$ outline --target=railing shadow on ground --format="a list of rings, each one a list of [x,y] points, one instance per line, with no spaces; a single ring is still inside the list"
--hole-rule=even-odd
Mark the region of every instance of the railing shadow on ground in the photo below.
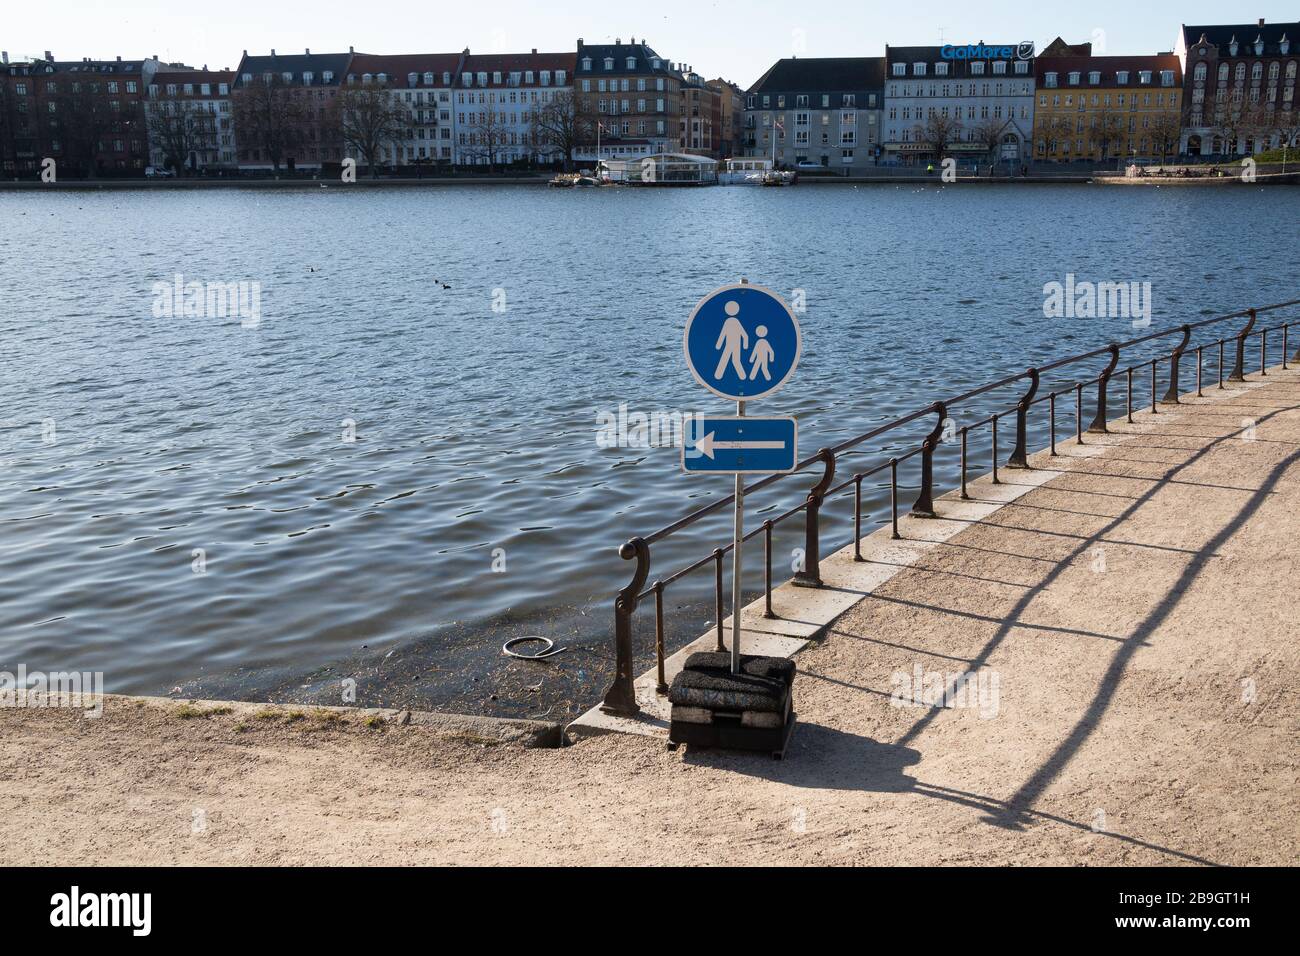
[[[823,472],[802,502],[761,524],[741,540],[764,536],[764,617],[772,618],[772,529],[802,512],[804,519],[804,565],[792,582],[798,586],[821,587],[820,511],[826,499],[853,487],[855,560],[861,560],[862,482],[887,470],[890,478],[890,524],[894,538],[899,538],[899,466],[919,457],[920,487],[909,515],[934,519],[934,457],[950,408],[1027,380],[1028,388],[1014,406],[960,428],[960,494],[968,500],[968,437],[972,430],[990,426],[992,482],[1001,484],[998,421],[1015,415],[1015,440],[1003,468],[1027,468],[1027,420],[1033,406],[1048,403],[1050,454],[1057,455],[1057,399],[1074,394],[1074,440],[1108,432],[1109,387],[1124,351],[1174,335],[1182,336],[1171,352],[1127,366],[1122,372],[1126,385],[1127,422],[1133,422],[1135,373],[1150,370],[1150,410],[1156,414],[1160,404],[1179,404],[1181,368],[1194,331],[1243,317],[1247,321],[1234,336],[1208,341],[1194,349],[1197,395],[1203,394],[1206,347],[1217,351],[1217,387],[1245,380],[1247,340],[1259,336],[1259,373],[1267,374],[1269,332],[1280,332],[1282,368],[1300,360],[1300,352],[1290,355],[1290,322],[1256,331],[1257,315],[1300,305],[1300,299],[1217,316],[1152,333],[1031,368],[917,410],[804,459],[791,474],[805,473],[820,463]],[[711,565],[714,573],[716,649],[724,650],[723,558],[734,546],[730,543],[648,585],[652,546],[733,504],[734,495],[725,496],[646,536],[629,539],[619,550],[620,557],[635,561],[632,579],[614,600],[615,678],[600,704],[603,712],[630,717],[640,712],[634,691],[632,621],[641,602],[653,596],[655,609],[655,656],[658,670],[657,693],[666,694],[663,599],[669,584]],[[932,415],[937,416],[933,429],[914,448],[835,483],[837,460],[867,442]],[[1037,394],[1042,375],[1104,355],[1109,361],[1098,374],[1040,398]],[[746,497],[790,477],[784,473],[759,480],[745,489]],[[1084,390],[1096,386],[1094,416],[1085,430]],[[1168,389],[1158,398],[1159,365],[1168,362]],[[1226,344],[1235,340],[1235,362],[1226,377]]]
[[[1287,471],[1300,461],[1300,450],[1274,465],[1258,489],[1242,489],[1251,495],[1210,538],[1204,548],[1187,552],[1191,559],[1150,611],[1125,637],[1043,625],[1024,620],[1032,600],[1080,557],[1173,481],[1158,480],[1109,522],[1056,561],[1040,582],[1019,598],[1013,610],[1005,616],[982,615],[881,596],[923,609],[958,614],[997,624],[998,630],[975,656],[961,659],[974,670],[986,665],[992,654],[1015,629],[1064,631],[1117,641],[1120,645],[1085,709],[1067,734],[1033,773],[1005,800],[923,782],[906,775],[905,768],[920,762],[921,754],[912,744],[945,707],[933,706],[892,744],[814,724],[801,725],[801,747],[808,759],[777,765],[751,758],[732,758],[730,769],[793,786],[816,789],[906,792],[948,801],[983,811],[985,822],[1017,833],[1034,820],[1050,821],[1196,863],[1214,865],[1213,861],[1122,833],[1094,830],[1089,824],[1034,809],[1034,805],[1094,732],[1108,709],[1134,653],[1150,641],[1206,565],[1261,506]],[[1167,479],[1198,462],[1223,443],[1237,439],[1238,431],[1215,438],[1170,471]],[[887,692],[804,671],[809,676],[864,693],[889,696]],[[718,765],[716,756],[688,755],[688,759]],[[1273,408],[1256,426],[1287,409]]]

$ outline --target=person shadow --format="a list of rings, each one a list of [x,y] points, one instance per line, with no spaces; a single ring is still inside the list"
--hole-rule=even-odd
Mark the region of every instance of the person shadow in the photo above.
[[[783,760],[774,760],[768,751],[743,751],[687,746],[683,762],[742,774],[798,787],[821,790],[862,791],[893,793],[912,791],[917,781],[905,773],[905,768],[918,764],[922,755],[914,748],[890,744],[818,724],[799,721],[794,728]]]

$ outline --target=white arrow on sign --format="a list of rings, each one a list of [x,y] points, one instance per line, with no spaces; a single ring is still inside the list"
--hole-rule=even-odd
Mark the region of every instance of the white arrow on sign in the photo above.
[[[713,459],[715,449],[753,450],[768,449],[783,449],[787,443],[783,441],[715,441],[714,432],[710,432],[696,442],[696,449],[708,458]]]

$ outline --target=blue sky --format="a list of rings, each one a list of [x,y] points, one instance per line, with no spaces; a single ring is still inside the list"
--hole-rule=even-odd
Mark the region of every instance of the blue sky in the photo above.
[[[1058,34],[1073,42],[1091,39],[1110,54],[1149,53],[1172,49],[1179,23],[1223,23],[1225,10],[1235,7],[1240,21],[1293,21],[1300,17],[1295,0],[1227,4],[1202,0],[1173,3],[1108,0],[1058,6],[1001,0],[953,3],[880,3],[867,0],[751,0],[731,3],[702,0],[667,0],[619,5],[619,12],[593,12],[606,5],[568,0],[483,0],[470,4],[432,4],[425,0],[395,0],[369,5],[350,0],[268,2],[261,0],[224,0],[219,4],[178,3],[174,0],[72,0],[56,9],[47,4],[9,2],[0,25],[0,45],[14,57],[52,52],[60,58],[157,55],[196,66],[235,67],[242,50],[292,52],[355,49],[373,53],[449,52],[468,47],[477,52],[572,50],[577,36],[593,42],[646,37],[661,56],[689,65],[709,77],[722,75],[746,87],[779,57],[880,55],[886,41],[898,45],[989,42],[1036,41],[1040,46]]]

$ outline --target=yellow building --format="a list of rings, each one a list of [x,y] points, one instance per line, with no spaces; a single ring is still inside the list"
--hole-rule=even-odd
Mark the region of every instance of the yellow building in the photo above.
[[[1180,61],[1174,53],[1143,56],[1075,56],[1041,57],[1036,61],[1036,79],[1033,159],[1038,162],[1088,161],[1100,164],[1166,160],[1178,154],[1181,126],[1182,84]]]

